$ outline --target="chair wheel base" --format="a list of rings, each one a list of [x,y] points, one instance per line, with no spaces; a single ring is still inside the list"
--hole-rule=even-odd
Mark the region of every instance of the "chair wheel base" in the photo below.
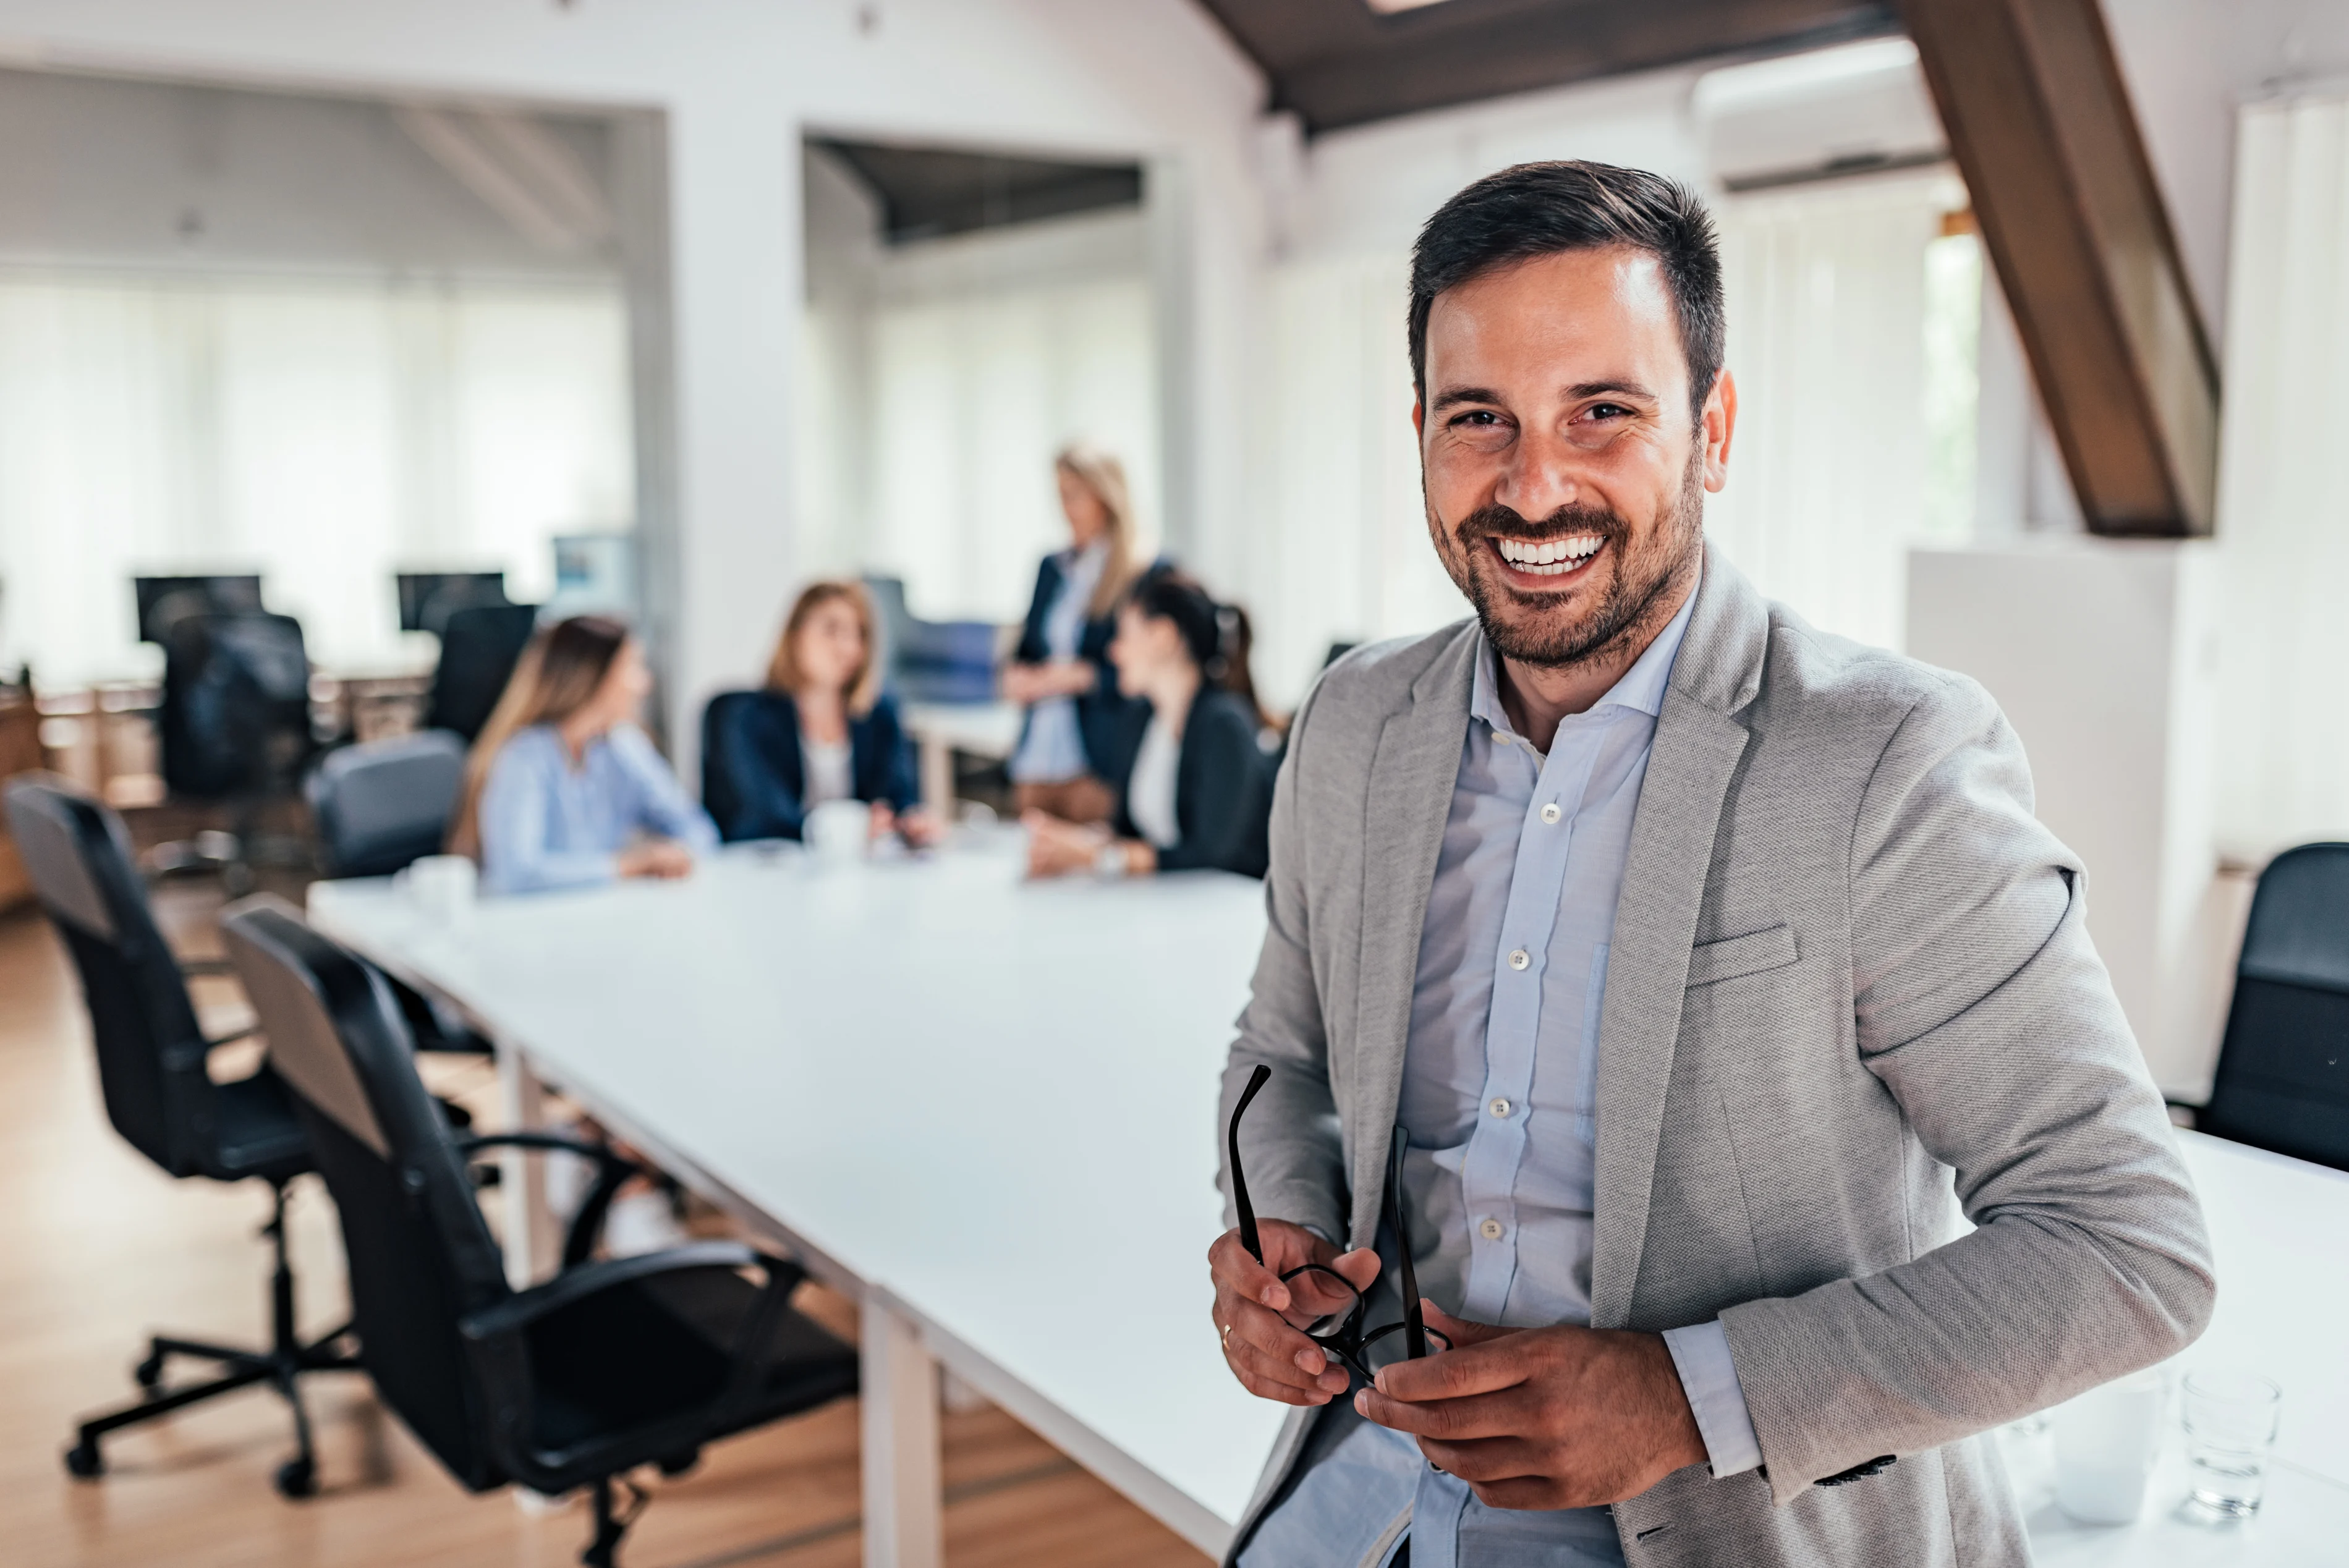
[[[317,1489],[314,1461],[307,1458],[297,1458],[282,1464],[275,1473],[274,1484],[280,1494],[290,1500],[306,1499],[315,1495]]]
[[[65,1451],[64,1463],[69,1473],[79,1480],[96,1479],[104,1473],[104,1460],[97,1444],[86,1440]]]

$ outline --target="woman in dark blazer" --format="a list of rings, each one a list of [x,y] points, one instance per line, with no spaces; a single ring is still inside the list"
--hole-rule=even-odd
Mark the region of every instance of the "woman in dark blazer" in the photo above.
[[[1029,710],[1009,769],[1020,810],[1041,810],[1071,822],[1102,822],[1113,811],[1133,704],[1119,693],[1116,672],[1106,653],[1114,633],[1114,610],[1136,570],[1131,501],[1123,468],[1114,458],[1082,447],[1071,447],[1054,461],[1061,501],[1071,531],[1071,546],[1044,559],[1019,643],[1000,681],[1003,695]]]
[[[705,719],[705,799],[726,841],[801,837],[807,814],[824,800],[846,798],[869,804],[874,838],[894,830],[917,844],[935,838],[935,823],[920,808],[916,761],[893,699],[879,690],[873,610],[861,583],[821,581],[803,590],[786,621],[762,692],[731,694],[714,700]]]
[[[1217,869],[1261,878],[1266,871],[1273,769],[1258,740],[1265,725],[1247,668],[1247,627],[1242,612],[1216,603],[1196,583],[1168,568],[1145,573],[1122,607],[1111,651],[1124,695],[1147,701],[1148,708],[1110,828],[1071,825],[1038,811],[1028,814],[1030,874],[1043,876],[1082,872],[1115,876],[1192,869]]]

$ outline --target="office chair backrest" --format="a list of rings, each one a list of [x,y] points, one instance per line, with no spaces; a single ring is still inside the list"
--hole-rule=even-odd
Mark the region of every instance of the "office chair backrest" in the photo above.
[[[5,796],[9,827],[36,895],[72,957],[85,993],[109,1119],[120,1135],[175,1178],[204,1173],[207,1152],[217,1146],[216,1092],[204,1069],[207,1047],[176,959],[154,922],[122,822],[110,810],[55,779],[26,776],[9,783]]]
[[[289,904],[264,895],[238,903],[222,921],[228,948],[269,1041],[271,1063],[290,1090],[317,1167],[337,1206],[347,1254],[353,1311],[365,1364],[381,1396],[456,1477],[477,1491],[504,1480],[482,1440],[481,1398],[457,1326],[461,1316],[509,1295],[498,1250],[479,1211],[466,1168],[442,1110],[417,1077],[411,1037],[385,979],[368,965],[309,928]]]
[[[328,754],[310,775],[305,787],[327,875],[338,877],[378,876],[395,872],[419,857],[439,852],[460,787],[467,748],[462,739],[450,731],[429,730],[346,748]]]
[[[2349,843],[2321,843],[2291,850],[2273,860],[2260,878],[2249,918],[2230,1014],[2209,1105],[2195,1119],[2199,1130],[2349,1171]]]
[[[702,718],[700,762],[702,803],[724,839],[733,841],[744,804],[733,788],[730,766],[740,710],[758,700],[758,694],[745,691],[717,693],[705,707]]]
[[[426,721],[430,727],[453,731],[469,744],[476,738],[500,698],[536,625],[537,607],[527,605],[474,606],[452,612],[441,634],[441,647]]]
[[[163,776],[173,792],[199,798],[219,798],[290,779],[312,749],[308,705],[309,668],[300,625],[293,617],[257,613],[182,615],[169,629],[160,733]]]

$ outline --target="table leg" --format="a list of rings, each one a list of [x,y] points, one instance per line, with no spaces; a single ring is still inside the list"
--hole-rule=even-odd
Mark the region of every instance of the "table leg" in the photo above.
[[[861,1339],[861,1398],[864,1568],[942,1568],[942,1540],[938,1367],[921,1342],[916,1326],[871,1292],[864,1304]]]
[[[505,1196],[504,1256],[509,1281],[514,1289],[524,1289],[551,1274],[556,1257],[554,1220],[548,1204],[544,1158],[509,1148],[500,1153],[501,1185]],[[521,1051],[501,1043],[496,1051],[502,1130],[537,1130],[545,1125],[544,1090]]]

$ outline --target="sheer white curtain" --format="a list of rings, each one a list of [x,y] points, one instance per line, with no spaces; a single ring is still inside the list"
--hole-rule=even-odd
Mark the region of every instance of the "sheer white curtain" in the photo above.
[[[1963,202],[1945,176],[1821,185],[1725,201],[1719,211],[1728,314],[1728,358],[1741,397],[1728,488],[1707,501],[1708,533],[1766,595],[1785,601],[1820,628],[1889,648],[1902,645],[1907,551],[1919,542],[1962,542],[1971,526],[1967,508],[1928,506],[1936,465],[1929,428],[1927,255],[1946,211]]]
[[[2349,409],[2341,367],[2349,361],[2349,97],[2334,95],[2251,106],[2241,114],[2231,255],[2218,533],[2227,598],[2221,645],[2220,834],[2226,850],[2254,859],[2308,839],[2349,837],[2349,486],[2339,461]]]
[[[357,668],[400,656],[391,573],[405,565],[502,567],[516,595],[538,597],[551,586],[551,535],[629,526],[634,490],[626,315],[617,289],[587,284],[404,285],[370,280],[199,279],[16,272],[0,274],[0,641],[8,660],[29,659],[46,686],[153,669],[155,654],[137,647],[129,579],[135,573],[177,569],[261,571],[269,605],[300,617],[315,659]]]
[[[1467,613],[1467,605],[1434,556],[1425,525],[1415,436],[1409,419],[1413,396],[1403,325],[1408,284],[1407,263],[1400,257],[1339,256],[1292,261],[1276,269],[1268,293],[1269,377],[1260,391],[1256,493],[1261,509],[1245,589],[1257,634],[1253,673],[1268,704],[1285,708],[1298,701],[1334,642],[1370,640],[1432,628]]]
[[[1149,285],[1139,277],[1023,287],[997,287],[940,299],[879,305],[871,316],[871,530],[865,555],[872,567],[904,578],[911,608],[924,617],[1015,621],[1026,609],[1040,558],[1067,541],[1050,460],[1071,440],[1085,439],[1122,459],[1150,549],[1160,477],[1153,313]]]

